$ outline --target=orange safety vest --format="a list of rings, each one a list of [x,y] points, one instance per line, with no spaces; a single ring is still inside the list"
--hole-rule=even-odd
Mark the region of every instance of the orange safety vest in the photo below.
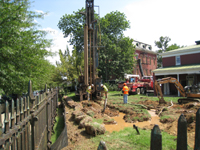
[[[124,86],[123,88],[124,94],[128,94],[128,92],[129,90],[127,86]]]

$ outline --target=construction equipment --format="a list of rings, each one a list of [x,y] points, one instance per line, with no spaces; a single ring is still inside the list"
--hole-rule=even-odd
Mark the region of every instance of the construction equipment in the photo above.
[[[196,90],[195,93],[191,92],[192,87],[188,87],[187,85],[184,89],[183,87],[177,79],[172,77],[166,77],[168,78],[164,78],[156,80],[155,79],[154,85],[155,83],[155,90],[159,99],[159,104],[166,103],[163,97],[163,94],[161,89],[160,84],[170,83],[174,84],[177,89],[183,97],[184,97],[186,98],[182,98],[178,99],[179,104],[180,103],[195,102],[200,102],[200,95],[199,90]],[[198,88],[196,87],[196,89],[200,89]]]
[[[101,78],[99,78],[96,69],[97,71],[98,63],[98,53],[97,51],[98,47],[97,42],[98,44],[98,37],[97,35],[99,26],[97,24],[97,20],[94,19],[94,0],[86,0],[86,6],[85,12],[79,12],[84,15],[85,15],[86,20],[85,18],[84,35],[84,75],[82,74],[79,76],[78,81],[77,89],[76,94],[78,96],[80,96],[80,101],[87,98],[87,95],[86,90],[88,85],[94,84],[93,96],[97,97],[98,100],[100,98],[101,84]],[[89,53],[89,58],[88,56]]]
[[[124,77],[126,80],[127,85],[129,89],[129,93],[135,93],[139,95],[141,93],[143,94],[148,93],[152,93],[154,92],[153,81],[154,83],[153,78],[153,76],[144,76],[143,69],[141,64],[141,60],[139,59],[138,58],[137,62],[139,66],[140,72],[142,77],[141,80],[139,75],[131,74],[125,74]],[[122,90],[123,86],[123,83],[125,82],[120,82],[122,83],[118,83],[118,89],[121,90]]]

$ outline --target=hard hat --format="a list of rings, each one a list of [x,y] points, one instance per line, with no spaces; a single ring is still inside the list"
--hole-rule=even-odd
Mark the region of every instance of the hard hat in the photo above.
[[[103,84],[100,85],[103,86]]]
[[[94,86],[94,84],[91,84],[91,86]]]
[[[126,86],[126,83],[124,83],[124,86]]]

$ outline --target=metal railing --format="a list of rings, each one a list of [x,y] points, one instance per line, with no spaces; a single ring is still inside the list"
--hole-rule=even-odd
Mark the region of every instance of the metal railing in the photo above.
[[[56,112],[58,97],[58,89],[50,89],[50,91],[47,91],[47,86],[45,86],[45,92],[36,97],[33,96],[32,85],[31,81],[29,81],[29,92],[27,97],[19,99],[15,102],[12,100],[11,104],[6,100],[5,107],[1,107],[1,103],[0,106],[0,150],[41,150],[50,149],[51,145],[51,134],[54,123]]]

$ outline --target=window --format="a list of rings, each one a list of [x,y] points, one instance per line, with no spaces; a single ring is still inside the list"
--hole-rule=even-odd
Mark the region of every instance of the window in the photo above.
[[[150,70],[150,74],[151,76],[151,71],[153,70]]]
[[[176,65],[181,65],[180,58],[180,56],[176,56]]]
[[[138,54],[136,54],[136,60],[138,60]]]
[[[149,57],[149,63],[151,66],[151,57]]]
[[[143,56],[141,54],[141,63],[143,63]]]
[[[146,64],[148,64],[148,57],[146,55]]]

